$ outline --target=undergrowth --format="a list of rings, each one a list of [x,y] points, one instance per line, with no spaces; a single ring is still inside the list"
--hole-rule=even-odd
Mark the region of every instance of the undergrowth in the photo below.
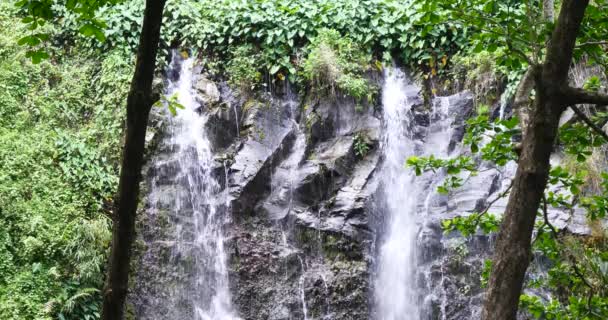
[[[372,101],[377,89],[365,78],[365,74],[370,68],[371,57],[357,45],[348,37],[344,37],[334,30],[325,29],[320,31],[319,35],[312,41],[309,47],[310,52],[304,61],[302,73],[304,78],[310,82],[315,90],[322,92],[334,94],[338,91],[354,98],[359,103],[364,100],[368,103]]]
[[[34,66],[25,55],[25,49],[17,45],[17,37],[26,32],[8,3],[1,3],[0,8],[0,29],[13,31],[0,35],[0,226],[0,319],[99,319],[101,303],[101,291],[111,232],[109,210],[117,182],[120,148],[124,116],[123,107],[133,64],[130,58],[121,52],[107,52],[92,59],[64,52],[56,60],[47,60]]]

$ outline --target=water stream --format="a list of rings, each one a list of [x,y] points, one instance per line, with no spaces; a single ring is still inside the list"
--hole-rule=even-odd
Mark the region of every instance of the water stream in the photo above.
[[[153,165],[161,172],[165,172],[166,184],[172,186],[170,193],[164,188],[152,186],[149,197],[151,201],[149,215],[161,214],[163,204],[171,211],[168,215],[173,219],[174,233],[171,240],[164,243],[169,247],[170,254],[167,269],[174,267],[182,274],[171,283],[166,283],[169,290],[169,301],[164,302],[162,308],[150,304],[143,313],[143,318],[149,319],[167,318],[172,319],[215,320],[237,319],[231,302],[228,279],[227,257],[223,230],[226,224],[230,222],[230,213],[225,192],[212,175],[213,157],[211,146],[206,134],[204,124],[207,120],[200,112],[201,105],[196,101],[196,94],[193,85],[196,81],[192,58],[185,59],[175,51],[169,69],[175,77],[170,77],[166,96],[176,95],[183,109],[178,108],[175,116],[167,116],[169,123],[167,132],[163,143],[172,149],[167,156],[153,161]]]
[[[407,157],[415,154],[415,142],[410,127],[412,102],[408,100],[405,90],[406,86],[411,85],[410,81],[404,73],[398,69],[387,68],[385,72],[385,82],[382,94],[383,114],[385,123],[384,136],[381,145],[385,158],[383,167],[380,173],[384,188],[383,211],[386,218],[385,229],[385,237],[379,248],[377,277],[375,285],[375,295],[378,320],[419,319],[419,311],[415,286],[416,252],[416,234],[418,229],[416,212],[416,201],[418,197],[415,186],[415,176],[412,171],[404,169],[404,162]]]
[[[381,148],[384,158],[384,163],[379,175],[383,185],[383,199],[380,199],[380,209],[385,220],[381,233],[381,239],[378,254],[375,287],[376,317],[382,320],[408,320],[425,318],[430,311],[422,307],[425,296],[432,293],[425,280],[428,272],[418,261],[417,238],[421,227],[428,218],[430,205],[436,194],[435,190],[444,177],[441,172],[416,177],[413,170],[405,167],[405,160],[411,156],[429,156],[448,157],[455,147],[451,145],[453,116],[450,115],[450,99],[446,97],[435,97],[429,115],[428,126],[421,131],[420,123],[416,123],[413,108],[420,104],[415,95],[408,98],[408,94],[418,90],[405,73],[396,68],[386,69],[382,100],[383,107],[384,133]],[[445,296],[439,297],[441,313],[445,314]]]

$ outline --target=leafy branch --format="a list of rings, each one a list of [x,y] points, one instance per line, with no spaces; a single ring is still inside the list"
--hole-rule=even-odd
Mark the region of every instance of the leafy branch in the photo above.
[[[177,115],[177,109],[185,109],[185,107],[180,103],[178,98],[178,94],[177,93],[170,96],[162,95],[161,95],[159,100],[152,105],[155,107],[159,107],[166,106],[173,117]]]

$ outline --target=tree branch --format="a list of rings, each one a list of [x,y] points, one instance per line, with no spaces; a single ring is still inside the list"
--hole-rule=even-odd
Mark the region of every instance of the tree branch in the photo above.
[[[482,216],[488,213],[489,209],[500,199],[504,197],[510,192],[513,185],[513,181],[512,179],[508,187],[502,192],[497,195],[493,200],[486,204],[486,206],[484,210],[482,210],[480,214],[476,217],[475,222],[475,229],[476,231],[478,227]]]
[[[507,42],[507,49],[513,53],[517,55],[521,58],[525,60],[530,66],[533,66],[537,64],[531,59],[522,51],[518,49],[513,47],[511,42],[509,39]]]
[[[545,194],[543,194],[542,202],[543,206],[543,214],[544,224],[548,226],[550,229],[553,236],[557,239],[558,235],[557,229],[551,224],[548,218],[547,201]]]
[[[568,103],[572,105],[581,104],[589,104],[604,105],[608,105],[608,95],[605,95],[588,91],[581,88],[566,87],[568,88],[563,89],[564,98],[567,99]]]
[[[576,46],[576,48],[585,47],[583,46],[600,45],[608,45],[608,41],[591,41],[587,42],[581,43]]]
[[[598,126],[592,121],[579,109],[576,106],[572,105],[570,107],[583,122],[584,122],[592,129],[598,134],[603,137],[606,142],[608,142],[608,135],[603,129]]]

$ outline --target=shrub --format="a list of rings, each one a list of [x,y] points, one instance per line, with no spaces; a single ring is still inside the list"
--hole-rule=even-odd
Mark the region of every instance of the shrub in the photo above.
[[[360,132],[354,136],[354,142],[353,146],[355,153],[355,155],[361,158],[363,158],[366,156],[370,149],[370,145],[369,145],[367,136],[364,133]]]
[[[217,57],[223,60],[244,45],[255,46],[260,55],[256,65],[258,71],[272,75],[294,75],[299,71],[301,51],[326,28],[349,36],[364,52],[372,53],[381,58],[384,53],[399,52],[398,59],[406,65],[417,67],[436,68],[436,61],[443,61],[456,52],[465,44],[465,33],[461,26],[451,22],[444,10],[438,9],[432,12],[423,9],[426,1],[416,0],[276,0],[254,1],[214,0],[168,0],[164,16],[162,32],[161,56],[169,54],[169,46],[177,44],[205,54],[206,58]],[[95,52],[100,49],[126,48],[128,52],[134,52],[139,36],[139,25],[143,11],[143,0],[128,0],[109,8],[103,8],[100,17],[108,26],[105,32],[106,41],[102,44],[78,34],[78,18],[67,15],[61,20],[62,32],[57,36],[60,40],[80,44]]]
[[[328,29],[323,29],[315,39],[313,39],[309,47],[309,53],[303,63],[303,69],[302,73],[303,77],[311,82],[314,89],[323,92],[328,92],[334,94],[336,90],[354,98],[359,102],[365,99],[370,103],[375,91],[374,87],[368,80],[364,78],[365,72],[370,68],[371,56],[365,52],[349,38],[341,36],[337,31]]]
[[[123,106],[133,63],[121,52],[112,52],[89,59],[84,56],[74,56],[58,48],[48,48],[63,52],[58,58],[33,65],[25,55],[25,49],[16,45],[20,32],[0,34],[0,166],[0,223],[3,227],[0,233],[0,319],[98,319],[106,258],[110,237],[110,223],[105,203],[114,192],[116,186],[124,110]],[[22,26],[12,10],[5,10],[5,3],[0,1],[0,28],[8,30],[21,30]]]
[[[230,84],[237,87],[244,93],[248,93],[255,89],[262,79],[262,75],[259,69],[260,54],[254,52],[253,46],[247,45],[242,45],[235,50],[232,57],[226,66],[226,73],[229,79]]]

